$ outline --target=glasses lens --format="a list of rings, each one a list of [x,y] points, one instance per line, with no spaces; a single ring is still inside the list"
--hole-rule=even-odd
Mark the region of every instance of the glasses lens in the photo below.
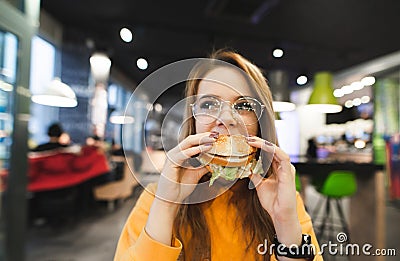
[[[262,104],[257,100],[253,98],[240,98],[232,105],[233,111],[233,116],[243,124],[248,125],[254,124],[260,119],[263,109]],[[216,120],[219,116],[222,105],[224,102],[213,96],[205,96],[198,99],[193,105],[193,114],[196,120],[204,124],[209,124]]]
[[[233,105],[234,108],[237,114],[239,114],[245,124],[253,124],[257,122],[260,118],[262,113],[263,107],[261,103],[257,100],[253,98],[239,98]]]
[[[199,122],[207,124],[213,122],[218,116],[220,110],[221,104],[221,103],[217,98],[210,96],[200,97],[194,104],[193,109],[193,114],[194,116]]]

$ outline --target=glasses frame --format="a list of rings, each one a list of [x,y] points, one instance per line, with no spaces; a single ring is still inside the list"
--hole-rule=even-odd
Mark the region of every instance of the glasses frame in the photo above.
[[[264,110],[266,106],[260,102],[260,101],[255,98],[247,96],[241,97],[236,100],[233,102],[221,99],[220,97],[210,95],[210,96],[207,95],[203,97],[209,97],[214,98],[220,102],[218,113],[215,117],[215,119],[209,123],[202,123],[205,124],[210,124],[217,120],[220,116],[223,108],[224,103],[226,103],[230,104],[231,111],[233,116],[236,115],[240,115],[234,107],[237,101],[241,100],[242,99],[249,100],[249,99],[254,101],[258,103],[261,107],[259,116],[256,115],[258,120],[253,123],[247,124],[243,121],[244,125],[249,126],[257,123],[261,118]],[[198,101],[197,99],[195,102],[190,104],[191,109],[193,117],[197,120],[194,107]],[[215,116],[209,115],[213,118]],[[200,99],[203,98],[202,96]]]

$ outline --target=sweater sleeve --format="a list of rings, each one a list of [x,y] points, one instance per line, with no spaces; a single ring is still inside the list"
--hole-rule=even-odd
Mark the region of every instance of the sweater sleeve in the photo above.
[[[131,212],[125,224],[120,236],[114,258],[114,261],[119,261],[128,260],[132,261],[163,260],[177,260],[178,257],[182,249],[182,243],[176,238],[172,240],[173,244],[170,246],[163,244],[151,238],[146,232],[144,228],[146,224],[150,209],[153,201],[156,188],[156,184],[150,184],[145,189],[139,198],[135,206]]]

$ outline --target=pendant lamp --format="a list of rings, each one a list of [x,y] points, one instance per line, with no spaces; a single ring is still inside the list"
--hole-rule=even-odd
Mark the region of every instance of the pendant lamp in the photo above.
[[[268,83],[272,93],[273,97],[273,108],[275,112],[279,112],[290,111],[294,110],[296,107],[294,103],[290,102],[289,95],[289,80],[288,73],[282,70],[273,70],[268,75]]]
[[[74,92],[71,87],[61,81],[60,78],[56,78],[48,84],[49,85],[40,92],[32,95],[31,100],[38,104],[57,107],[76,107],[78,103],[76,96]]]
[[[102,83],[106,85],[110,74],[110,70],[112,62],[111,61],[107,54],[99,52],[96,52],[91,56],[89,60],[91,68],[92,77],[96,83]]]
[[[275,112],[275,121],[282,121],[282,119],[279,112]]]
[[[329,72],[317,72],[314,77],[314,88],[310,96],[308,103],[305,107],[324,113],[336,113],[342,111],[342,106],[338,104],[337,99],[333,96],[332,78],[332,74]]]
[[[110,118],[109,119],[111,123],[116,124],[130,124],[134,123],[134,117],[126,115],[124,115],[124,112],[120,110],[115,110],[110,114]]]

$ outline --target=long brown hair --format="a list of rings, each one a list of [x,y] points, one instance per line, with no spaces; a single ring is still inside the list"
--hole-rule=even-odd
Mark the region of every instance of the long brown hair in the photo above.
[[[188,97],[182,129],[182,138],[196,133],[195,126],[195,121],[192,115],[190,104],[194,101],[189,98],[197,95],[199,83],[206,74],[217,67],[224,66],[233,66],[241,72],[254,92],[255,97],[266,107],[260,120],[258,131],[258,136],[277,144],[277,140],[274,122],[274,115],[272,107],[272,97],[269,86],[260,69],[236,52],[228,50],[219,50],[210,55],[211,60],[200,61],[192,70],[188,78],[185,91],[185,97]],[[229,204],[233,205],[242,214],[237,217],[236,222],[241,225],[243,231],[245,231],[246,238],[244,239],[247,244],[246,251],[252,251],[256,253],[257,245],[267,239],[269,244],[272,242],[275,231],[270,215],[264,210],[260,203],[255,189],[248,189],[248,178],[237,181],[231,190],[235,191],[230,199]],[[209,205],[210,201],[201,203],[181,205],[174,223],[174,234],[182,241],[184,249],[180,260],[200,260],[204,258],[211,258],[211,246],[209,229],[204,215],[202,209]],[[269,252],[264,256],[260,255],[260,259],[269,260]],[[273,175],[271,167],[266,175]],[[263,163],[269,166],[268,162]]]

